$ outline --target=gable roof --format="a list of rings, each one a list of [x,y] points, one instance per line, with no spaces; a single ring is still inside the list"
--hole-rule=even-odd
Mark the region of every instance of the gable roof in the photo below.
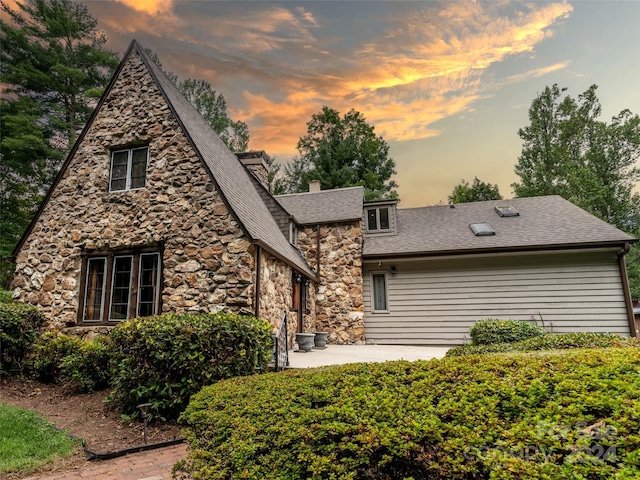
[[[633,237],[590,214],[559,196],[536,197],[457,204],[451,206],[445,205],[397,210],[397,235],[377,237],[372,234],[364,238],[363,256],[374,257],[412,255],[444,255],[506,251],[538,250],[564,248],[619,246],[636,241]],[[496,233],[492,236],[475,236],[468,224],[487,222]],[[518,217],[500,217],[493,207],[512,206],[520,213]]]
[[[99,110],[104,102],[130,56],[137,53],[143,61],[192,146],[208,170],[223,199],[249,237],[257,244],[310,278],[317,278],[298,250],[284,237],[265,204],[254,187],[245,169],[210,126],[153,61],[151,61],[137,41],[133,40],[92,115],[66,160],[59,174],[46,197],[36,217],[17,246],[15,252],[17,252],[32,229],[44,205],[63,174]]]
[[[363,186],[345,188],[276,196],[276,200],[301,224],[310,224],[343,222],[361,220],[364,196],[364,190]]]

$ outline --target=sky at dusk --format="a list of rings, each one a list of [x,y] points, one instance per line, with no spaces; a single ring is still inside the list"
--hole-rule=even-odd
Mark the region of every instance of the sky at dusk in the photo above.
[[[574,98],[596,83],[605,121],[625,108],[640,114],[640,1],[423,1],[419,2],[379,1],[230,2],[173,0],[89,0],[84,2],[110,40],[106,46],[122,55],[133,38],[159,55],[165,69],[175,72],[180,79],[199,78],[209,81],[227,100],[233,118],[249,124],[251,149],[264,150],[282,163],[294,157],[297,139],[306,132],[306,123],[324,104],[343,113],[353,108],[361,112],[390,145],[390,154],[395,160],[402,208],[442,202],[462,178],[497,183],[504,198],[512,198],[511,184],[518,179],[513,170],[522,146],[516,130],[528,124],[528,109],[538,92],[555,83],[565,87]]]

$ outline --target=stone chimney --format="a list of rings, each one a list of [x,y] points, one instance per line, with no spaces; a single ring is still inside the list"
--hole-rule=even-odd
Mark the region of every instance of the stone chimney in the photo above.
[[[269,166],[268,161],[270,160],[265,151],[251,151],[247,152],[235,153],[236,156],[243,165],[258,178],[263,185],[268,188],[268,182]]]
[[[309,192],[320,192],[321,190],[321,184],[320,180],[311,180],[309,183]]]

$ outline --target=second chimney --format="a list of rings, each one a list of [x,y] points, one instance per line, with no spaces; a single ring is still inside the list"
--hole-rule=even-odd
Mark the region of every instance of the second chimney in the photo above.
[[[309,192],[320,192],[321,190],[321,184],[320,180],[311,180],[309,183]]]

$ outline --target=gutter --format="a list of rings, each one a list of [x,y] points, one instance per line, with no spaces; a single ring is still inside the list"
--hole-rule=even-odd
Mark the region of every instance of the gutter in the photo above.
[[[617,254],[618,263],[624,294],[625,303],[629,325],[630,335],[632,337],[638,337],[638,331],[635,324],[635,319],[633,311],[633,307],[631,299],[629,286],[624,257],[630,250],[630,243],[625,243],[623,248]]]

